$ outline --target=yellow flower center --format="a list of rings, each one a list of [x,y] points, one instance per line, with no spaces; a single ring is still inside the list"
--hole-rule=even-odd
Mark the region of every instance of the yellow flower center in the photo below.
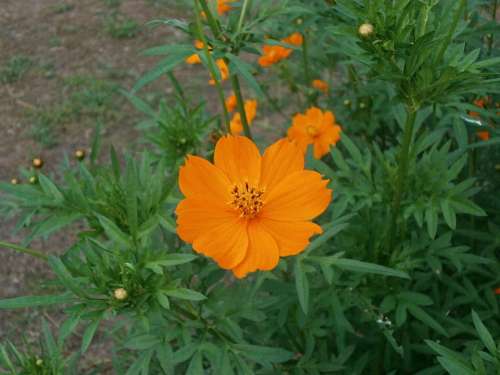
[[[259,213],[263,206],[263,198],[264,190],[250,185],[247,181],[244,183],[239,185],[235,185],[231,190],[232,200],[230,203],[234,208],[240,212],[241,217],[248,218],[253,218]]]
[[[318,131],[317,127],[313,125],[308,125],[306,129],[308,135],[312,137],[314,137],[318,135]]]

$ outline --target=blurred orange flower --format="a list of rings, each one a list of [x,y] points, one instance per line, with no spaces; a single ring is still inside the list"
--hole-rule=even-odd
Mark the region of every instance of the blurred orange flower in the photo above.
[[[229,113],[233,112],[236,109],[237,105],[237,99],[235,94],[233,93],[232,95],[226,98],[225,102],[226,108]]]
[[[486,100],[484,98],[481,98],[474,100],[473,104],[477,107],[484,109],[486,104]],[[471,111],[469,113],[469,116],[479,118],[480,116],[479,112]]]
[[[495,293],[496,295],[500,295],[500,287],[495,289]]]
[[[324,81],[318,79],[314,79],[312,83],[313,88],[314,88],[326,94],[329,90],[329,84]]]
[[[258,104],[256,100],[246,100],[244,106],[246,116],[248,125],[251,125],[256,115],[257,109]],[[230,129],[232,135],[240,135],[243,131],[243,126],[240,113],[235,113],[230,123]]]
[[[301,33],[297,32],[296,32],[281,40],[283,41],[282,42],[290,44],[296,46],[301,46],[303,43],[303,37]]]
[[[328,153],[331,145],[335,145],[340,139],[341,131],[341,127],[336,122],[334,114],[329,111],[324,112],[320,109],[316,107],[312,107],[304,114],[298,114],[294,116],[292,125],[288,131],[288,138],[296,142],[305,153],[308,145],[313,143],[313,154],[316,159],[319,159],[323,156]]]
[[[263,45],[263,52],[262,56],[258,60],[259,65],[265,68],[277,63],[286,58],[293,52],[291,49],[276,45]]]
[[[201,59],[199,55],[199,54],[196,53],[191,55],[185,59],[185,62],[191,65],[198,64],[202,63],[201,62]],[[196,49],[198,49],[200,50],[204,48],[204,46],[203,42],[199,40],[195,40],[194,44]]]
[[[224,60],[225,59],[217,59],[216,62],[216,64],[219,70],[221,78],[221,81],[224,81],[228,79],[229,75],[229,68]],[[215,81],[213,78],[209,80],[209,84],[211,85],[215,85]]]
[[[263,45],[263,51],[262,55],[258,61],[259,65],[266,68],[271,66],[289,57],[293,51],[292,49],[277,45]],[[285,38],[281,40],[282,42],[297,46],[302,45],[303,41],[303,37],[300,33],[296,32]]]
[[[217,10],[219,15],[224,15],[224,14],[232,9],[234,8],[230,5],[228,5],[236,0],[217,0]]]
[[[243,278],[249,273],[259,270],[266,271],[275,269],[281,257],[295,255],[302,252],[309,244],[310,237],[322,233],[322,228],[311,221],[326,210],[331,200],[332,191],[327,188],[328,180],[323,180],[319,172],[304,170],[304,156],[300,149],[287,139],[283,139],[268,147],[262,157],[253,141],[241,136],[226,136],[217,141],[213,164],[197,156],[188,156],[179,173],[179,187],[185,197],[176,208],[177,220],[177,233],[181,239],[191,244],[195,251],[213,259],[221,268],[231,270],[237,278]]]
[[[477,131],[476,133],[477,137],[484,141],[488,141],[490,139],[490,135],[489,131],[485,130],[486,131]]]

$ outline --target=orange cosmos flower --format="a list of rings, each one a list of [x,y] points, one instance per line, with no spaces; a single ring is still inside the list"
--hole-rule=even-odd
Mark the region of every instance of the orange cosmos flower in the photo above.
[[[321,175],[314,171],[304,170],[304,156],[300,149],[287,139],[283,139],[270,146],[262,156],[254,143],[246,137],[236,136],[224,136],[216,144],[213,164],[202,158],[189,155],[179,174],[179,187],[185,197],[176,208],[177,220],[177,232],[181,239],[191,244],[194,250],[213,259],[221,268],[231,270],[237,278],[244,278],[248,273],[260,270],[265,271],[275,269],[281,257],[296,255],[307,247],[311,236],[322,233],[321,227],[311,221],[324,212],[330,203],[332,191],[327,188],[328,180],[323,180]]]
[[[495,289],[495,293],[496,295],[500,295],[500,287]]]
[[[225,104],[228,112],[230,113],[234,111],[236,109],[237,105],[237,99],[235,94],[234,93],[230,95],[232,96],[227,97],[225,101]]]
[[[316,80],[313,80],[312,85],[314,88],[326,94],[328,93],[329,89],[329,84],[324,81],[318,79],[314,79]]]
[[[202,63],[201,62],[201,59],[199,55],[200,54],[194,53],[196,54],[191,55],[185,59],[185,62],[191,65],[198,64]],[[199,40],[195,40],[194,44],[196,49],[200,50],[204,48],[204,44],[203,42]],[[209,50],[212,50],[211,46],[210,48],[209,46]]]
[[[484,141],[488,141],[490,139],[490,135],[489,131],[477,131],[476,134],[477,137]]]
[[[248,125],[251,125],[256,115],[257,109],[258,104],[256,100],[246,100],[244,106],[246,116]],[[243,131],[243,126],[240,113],[235,113],[230,123],[230,129],[232,135],[240,135]]]
[[[292,49],[286,48],[282,46],[274,45],[263,45],[263,52],[262,56],[258,60],[259,65],[266,68],[271,66],[277,63],[286,58],[293,52]]]
[[[314,158],[319,159],[327,153],[328,153],[331,145],[335,145],[340,139],[341,127],[335,121],[335,117],[333,113],[329,111],[323,112],[318,107],[312,107],[304,114],[298,114],[294,116],[292,125],[288,131],[288,138],[295,141],[305,153],[309,144],[314,144]]]
[[[232,9],[234,8],[230,5],[228,4],[233,2],[236,0],[218,0],[217,3],[217,10],[219,15],[224,15],[224,14]]]
[[[282,42],[290,44],[296,46],[301,46],[303,43],[303,37],[301,33],[297,32],[296,32],[281,40],[283,41]]]
[[[229,68],[224,60],[225,59],[217,59],[216,62],[216,64],[219,70],[221,78],[221,81],[224,81],[228,79],[229,75]],[[215,81],[213,78],[209,80],[209,84],[211,85],[215,85]]]
[[[481,98],[474,100],[473,104],[477,107],[484,109],[486,104],[486,100],[484,98]],[[481,115],[477,112],[473,111],[469,111],[469,116],[479,118],[480,116]]]

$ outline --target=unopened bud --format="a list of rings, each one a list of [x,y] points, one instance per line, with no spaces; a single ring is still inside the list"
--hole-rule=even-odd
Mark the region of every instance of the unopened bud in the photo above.
[[[36,363],[37,366],[40,367],[43,365],[43,360],[39,358],[38,358],[35,363]]]
[[[85,150],[79,149],[75,151],[74,155],[76,159],[80,161],[84,160],[84,159],[86,155]]]
[[[365,23],[361,25],[358,30],[359,34],[363,37],[369,37],[374,31],[374,27],[372,24],[368,23]]]
[[[115,289],[113,294],[116,299],[121,301],[126,299],[128,296],[128,295],[127,291],[123,288],[119,288]]]
[[[364,109],[366,106],[367,105],[363,102],[361,102],[359,106],[360,106],[361,109]]]
[[[346,106],[348,106],[352,103],[351,102],[349,99],[345,99],[347,100],[344,100],[343,104]]]
[[[38,177],[36,176],[31,176],[29,179],[29,183],[32,184],[36,184],[38,181]]]
[[[13,185],[17,185],[21,182],[16,178],[12,178],[11,180],[11,184]]]
[[[33,167],[37,169],[41,169],[43,167],[44,163],[44,161],[40,158],[34,158],[32,161],[32,163]]]

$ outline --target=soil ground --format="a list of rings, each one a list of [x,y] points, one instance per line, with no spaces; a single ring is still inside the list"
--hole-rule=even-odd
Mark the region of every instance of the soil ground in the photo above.
[[[169,43],[183,36],[172,28],[159,27],[152,29],[144,23],[159,18],[183,18],[189,10],[184,1],[168,0],[0,0],[0,181],[7,181],[19,176],[19,168],[29,168],[33,157],[40,156],[45,160],[47,173],[55,170],[65,154],[71,154],[78,148],[88,149],[96,122],[103,122],[103,144],[113,144],[117,149],[132,148],[137,144],[138,132],[134,129],[139,114],[116,91],[117,87],[130,88],[141,74],[153,66],[155,60],[140,56],[140,51],[151,46]],[[0,253],[0,298],[34,294],[43,290],[43,281],[52,277],[43,262],[2,249]],[[17,343],[22,335],[29,341],[35,341],[40,331],[41,316],[45,317],[55,330],[60,323],[63,315],[55,309],[0,312],[0,343],[11,340]],[[87,369],[105,363],[98,373],[108,373],[110,357],[108,345],[104,342],[92,346],[84,365]],[[52,236],[49,242],[35,241],[31,247],[50,252],[59,252],[71,242],[71,233]],[[14,222],[12,218],[0,217],[0,239],[15,243],[21,242],[23,233],[14,233]],[[166,80],[148,87],[147,94],[153,96],[170,91]],[[197,80],[189,79],[190,85],[195,85]],[[188,70],[184,74],[193,74],[193,69]],[[78,346],[78,339],[73,345]]]

